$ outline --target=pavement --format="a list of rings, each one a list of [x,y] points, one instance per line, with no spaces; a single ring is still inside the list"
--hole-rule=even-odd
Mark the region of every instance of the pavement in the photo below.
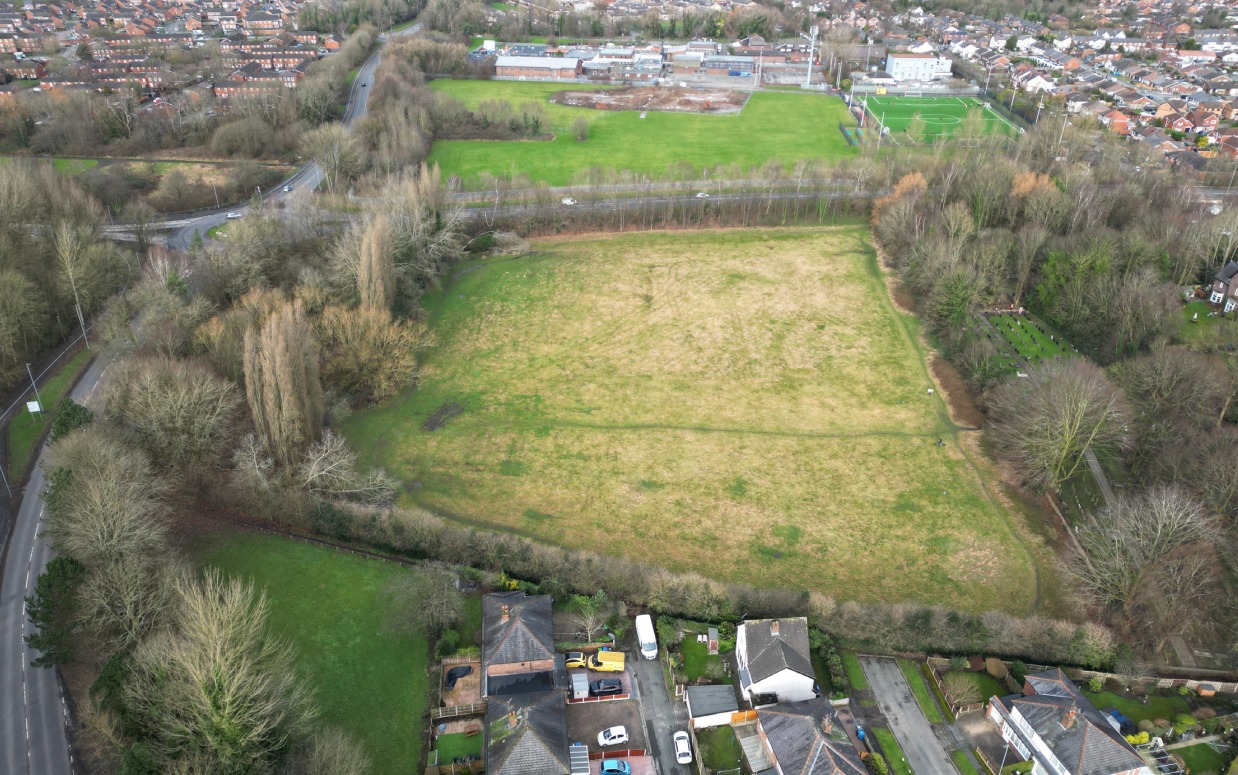
[[[26,647],[24,637],[29,627],[23,598],[33,595],[36,582],[52,555],[51,547],[38,536],[44,514],[42,498],[45,482],[42,466],[47,452],[40,448],[38,460],[24,493],[15,521],[0,575],[0,773],[7,775],[73,775],[73,766],[66,729],[69,719],[61,686],[55,670],[31,667],[30,663],[34,656]],[[69,394],[80,403],[87,403],[116,353],[110,352],[98,357]]]
[[[861,664],[880,708],[913,771],[922,775],[946,774],[956,772],[953,764],[918,705],[898,665],[893,659],[860,657]]]
[[[679,765],[675,760],[672,737],[675,731],[689,729],[686,706],[682,703],[673,703],[667,691],[660,660],[651,660],[640,657],[638,650],[631,649],[627,652],[633,657],[629,661],[636,683],[642,717],[650,750],[660,775],[687,775],[695,771],[691,765]]]

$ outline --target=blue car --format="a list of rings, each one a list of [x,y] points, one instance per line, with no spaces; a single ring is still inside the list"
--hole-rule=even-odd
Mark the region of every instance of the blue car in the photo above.
[[[612,774],[617,775],[630,775],[631,769],[629,764],[624,760],[603,760],[600,772],[604,775]]]

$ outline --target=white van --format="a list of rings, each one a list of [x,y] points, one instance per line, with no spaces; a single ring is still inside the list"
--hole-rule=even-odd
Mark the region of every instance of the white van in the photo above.
[[[658,655],[658,648],[655,631],[651,617],[647,613],[636,617],[635,622],[638,641],[642,656],[647,659],[656,659]]]

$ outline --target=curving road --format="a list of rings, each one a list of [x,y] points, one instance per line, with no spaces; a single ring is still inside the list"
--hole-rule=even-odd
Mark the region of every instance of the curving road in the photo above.
[[[33,594],[37,578],[53,555],[50,546],[39,536],[44,510],[42,499],[45,483],[42,467],[46,451],[41,449],[15,518],[5,555],[0,560],[0,775],[74,775],[74,764],[67,733],[69,715],[56,671],[31,667],[33,657],[23,641],[29,625],[25,612],[24,598]],[[370,84],[380,59],[378,50],[361,67],[351,89],[343,120],[346,126],[365,115]],[[245,212],[245,206],[208,213],[178,225],[169,235],[169,247],[187,249],[195,231],[203,233],[227,220],[227,212]],[[302,191],[314,191],[324,176],[315,163],[303,167],[263,199],[267,201],[282,201]],[[75,401],[88,404],[117,352],[111,350],[99,356],[69,394]],[[420,23],[393,34],[408,35],[421,31]]]
[[[368,110],[368,98],[376,70],[380,63],[381,47],[389,38],[417,34],[423,27],[419,22],[401,30],[381,37],[379,47],[363,64],[353,82],[342,120],[344,126],[349,127],[356,121],[365,117]],[[244,217],[249,208],[248,203],[210,212],[179,223],[168,235],[167,244],[170,249],[188,250],[195,232],[205,236],[210,229],[227,222],[230,212]],[[264,202],[281,203],[298,196],[305,196],[314,191],[324,179],[324,173],[316,163],[310,162],[284,181],[262,196]]]

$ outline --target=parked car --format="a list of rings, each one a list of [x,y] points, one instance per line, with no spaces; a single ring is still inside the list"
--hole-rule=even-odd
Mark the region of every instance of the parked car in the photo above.
[[[605,696],[623,693],[623,687],[620,679],[601,679],[590,682],[589,688],[591,696]]]
[[[564,197],[561,199],[561,203],[566,206],[572,206],[577,204],[577,200],[571,197]]]
[[[290,185],[286,185],[282,188],[285,193],[289,193],[293,191],[293,187]]]
[[[362,82],[361,84],[361,88],[366,88],[368,84],[366,82]]]
[[[688,764],[692,762],[692,756],[691,745],[688,733],[685,731],[678,731],[673,735],[673,739],[676,761],[680,764]]]
[[[598,735],[598,744],[603,747],[627,743],[630,739],[626,729],[623,725],[618,725],[602,730]]]
[[[616,651],[602,650],[592,655],[589,659],[587,665],[590,670],[601,672],[614,672],[619,673],[625,671],[625,660],[624,653]]]
[[[600,771],[601,775],[630,775],[631,771],[631,766],[624,760],[615,759],[611,760],[602,760]]]
[[[698,199],[707,199],[711,196],[706,192],[701,192],[696,193],[695,198]]]
[[[567,669],[582,668],[586,668],[586,656],[581,652],[568,652],[565,657],[565,665]]]
[[[226,216],[226,220],[234,220],[242,218],[242,214],[238,212],[229,212]]]

